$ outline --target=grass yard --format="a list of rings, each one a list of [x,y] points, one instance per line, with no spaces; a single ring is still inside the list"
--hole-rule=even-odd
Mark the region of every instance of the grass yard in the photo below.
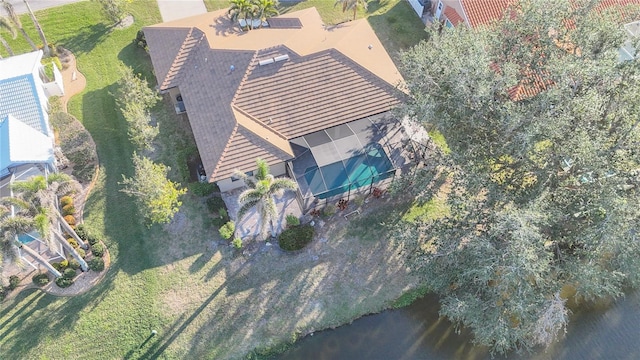
[[[102,233],[111,253],[112,265],[103,282],[86,294],[72,298],[56,298],[34,290],[26,291],[0,306],[0,359],[106,359],[162,359],[241,358],[255,349],[277,349],[300,334],[343,324],[365,314],[378,311],[388,306],[404,292],[415,285],[416,280],[406,274],[406,267],[394,241],[361,241],[347,234],[345,223],[338,214],[325,225],[319,239],[297,255],[286,254],[266,245],[256,246],[247,257],[239,254],[218,237],[217,229],[213,228],[204,201],[190,194],[183,199],[184,205],[170,226],[146,228],[139,221],[133,201],[119,191],[123,173],[130,177],[132,148],[127,138],[126,123],[117,113],[112,95],[118,76],[117,66],[121,61],[153,81],[148,55],[131,44],[137,31],[144,25],[161,22],[155,1],[133,1],[128,6],[136,21],[132,27],[122,30],[112,29],[100,14],[98,3],[87,1],[38,12],[38,17],[51,43],[64,46],[76,54],[79,68],[87,77],[87,89],[69,102],[69,111],[81,121],[94,137],[101,163],[99,178],[85,209],[85,221],[93,230]],[[184,178],[184,160],[194,150],[178,121],[169,113],[157,117],[161,127],[161,160],[172,167],[175,178]],[[386,33],[390,37],[381,39],[390,49],[403,48],[410,40],[393,42],[400,24],[411,23],[416,16],[405,11],[410,7],[403,1],[390,0],[367,14],[379,35]],[[19,37],[10,42],[17,54],[28,51],[27,43]],[[22,17],[23,24],[35,41],[37,37],[28,17]],[[399,31],[398,39],[415,35],[423,34],[419,26],[416,32]],[[319,4],[333,3],[319,0],[301,3],[295,6]],[[151,330],[158,330],[158,336],[150,337]],[[389,21],[389,13],[397,20]]]

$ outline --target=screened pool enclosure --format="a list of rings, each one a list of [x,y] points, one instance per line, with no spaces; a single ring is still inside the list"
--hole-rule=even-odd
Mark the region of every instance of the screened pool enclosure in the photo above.
[[[309,209],[322,200],[329,201],[350,196],[351,194],[370,191],[373,187],[385,185],[394,178],[398,169],[409,162],[402,152],[408,141],[401,124],[392,118],[388,112],[316,132],[291,140],[291,143],[295,157],[288,165],[289,175],[297,181],[299,188],[299,200],[303,209]]]

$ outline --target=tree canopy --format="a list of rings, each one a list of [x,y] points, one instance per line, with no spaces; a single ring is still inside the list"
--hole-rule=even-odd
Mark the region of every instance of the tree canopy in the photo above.
[[[140,212],[147,221],[149,225],[156,223],[169,223],[182,204],[180,198],[186,191],[186,189],[181,189],[179,185],[167,178],[170,168],[162,164],[155,163],[148,158],[134,154],[133,158],[135,173],[134,177],[128,178],[123,175],[123,181],[120,183],[124,186],[121,191],[131,196],[136,200]]]
[[[605,8],[596,1],[519,1],[506,11],[504,19],[484,28],[429,29],[431,39],[403,54],[402,65],[412,97],[404,112],[443,134],[451,151],[446,160],[450,163],[453,183],[449,198],[450,216],[434,224],[423,224],[405,232],[407,239],[417,240],[416,270],[422,273],[428,287],[441,296],[441,314],[473,331],[476,342],[502,353],[515,349],[549,344],[565,326],[569,315],[565,302],[571,294],[577,301],[620,296],[624,287],[640,285],[640,243],[636,237],[639,211],[640,139],[640,64],[638,60],[621,61],[619,50],[623,45],[640,45],[625,31],[623,24],[639,18],[637,8]]]

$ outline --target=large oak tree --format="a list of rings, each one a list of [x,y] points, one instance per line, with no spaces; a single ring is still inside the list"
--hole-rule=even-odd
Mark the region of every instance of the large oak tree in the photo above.
[[[443,133],[452,152],[446,158],[452,165],[453,187],[448,200],[452,215],[436,224],[423,224],[406,231],[407,239],[418,239],[415,269],[424,275],[426,285],[441,296],[441,314],[473,331],[477,343],[490,346],[496,352],[549,344],[565,326],[568,319],[567,297],[579,301],[621,296],[625,287],[640,284],[640,242],[638,235],[640,200],[640,62],[620,60],[619,48],[638,42],[624,30],[624,23],[639,18],[637,8],[607,8],[595,1],[552,1],[519,1],[507,10],[504,19],[484,28],[430,29],[430,38],[403,55],[403,66],[412,99],[405,109],[407,114]]]

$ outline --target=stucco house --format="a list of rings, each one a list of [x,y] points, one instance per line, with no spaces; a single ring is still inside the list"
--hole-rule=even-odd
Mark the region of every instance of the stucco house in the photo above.
[[[63,79],[59,70],[53,64],[53,79],[47,78],[42,62],[42,50],[0,59],[0,197],[12,196],[11,183],[15,181],[24,180],[37,175],[44,175],[56,171],[56,162],[54,152],[54,134],[50,126],[48,114],[49,107],[48,98],[54,95],[64,95]],[[46,256],[48,260],[65,257],[62,246],[47,248],[39,241],[37,232],[19,236],[20,241]],[[35,261],[28,256],[23,256],[24,260],[33,267],[37,268]]]
[[[391,143],[399,142],[403,132],[401,123],[392,118],[390,110],[403,100],[403,78],[366,20],[358,20],[334,26],[325,26],[315,7],[268,19],[266,27],[245,32],[231,22],[224,10],[146,27],[144,31],[160,92],[169,94],[178,113],[186,112],[201,157],[208,182],[217,182],[222,192],[242,187],[243,181],[232,176],[235,169],[246,173],[254,170],[256,157],[268,161],[274,175],[288,175],[297,180],[302,191],[321,197],[333,195],[354,188],[355,183],[368,184],[365,173],[377,180],[394,169]],[[360,171],[357,179],[353,175],[356,168]]]

